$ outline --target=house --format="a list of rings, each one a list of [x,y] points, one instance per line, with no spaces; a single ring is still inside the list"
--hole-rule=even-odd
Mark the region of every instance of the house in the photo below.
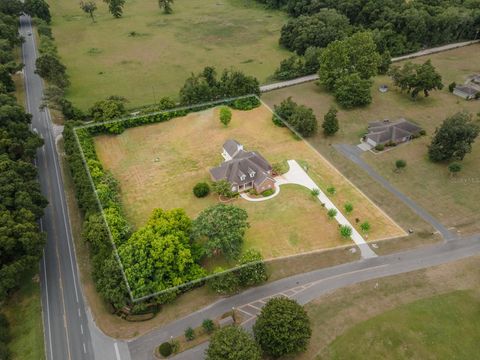
[[[408,141],[419,135],[422,129],[418,126],[404,119],[400,119],[393,122],[387,119],[382,121],[370,122],[368,129],[368,133],[364,136],[364,141],[373,146],[380,144],[385,144],[392,143],[397,144]]]
[[[470,100],[475,99],[476,95],[479,91],[478,91],[474,88],[470,86],[464,85],[456,85],[452,93],[466,100]]]
[[[275,185],[275,181],[272,176],[272,167],[266,159],[256,151],[245,151],[241,144],[234,140],[229,140],[224,143],[222,151],[222,155],[225,160],[220,166],[210,169],[210,173],[213,181],[218,181],[225,180],[229,182],[231,186],[231,191],[236,193],[245,191],[253,188],[257,193],[261,193],[269,189],[274,189]]]

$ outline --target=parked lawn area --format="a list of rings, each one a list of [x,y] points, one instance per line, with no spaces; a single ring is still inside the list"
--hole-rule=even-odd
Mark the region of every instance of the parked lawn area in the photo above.
[[[368,354],[369,359],[430,359],[434,360],[451,359],[472,359],[478,356],[478,344],[480,340],[480,298],[476,295],[469,291],[459,291],[417,301],[400,307],[352,327],[346,333],[335,340],[329,347],[329,359],[364,359],[364,355]]]
[[[312,322],[313,334],[307,351],[299,356],[298,360],[317,359],[364,359],[367,354],[369,359],[470,359],[477,358],[478,343],[480,336],[480,289],[478,279],[480,275],[480,258],[477,256],[437,266],[412,272],[368,281],[340,289],[320,297],[305,306]]]
[[[476,191],[480,180],[480,146],[478,142],[474,145],[472,153],[465,158],[462,172],[454,179],[450,178],[445,164],[432,164],[426,157],[427,146],[435,129],[448,116],[456,112],[465,110],[475,114],[480,112],[480,102],[476,101],[467,102],[449,93],[447,87],[452,82],[463,83],[468,75],[478,72],[479,61],[471,61],[477,58],[480,51],[478,44],[412,60],[416,62],[423,62],[430,58],[433,64],[442,75],[445,88],[440,91],[433,91],[429,98],[420,98],[416,101],[412,101],[407,94],[403,94],[394,88],[390,79],[385,76],[376,76],[372,92],[373,98],[372,104],[364,108],[351,110],[340,109],[338,115],[341,130],[335,137],[325,138],[322,133],[308,141],[331,161],[339,157],[330,145],[336,143],[357,144],[370,121],[404,117],[421,125],[427,132],[427,136],[378,155],[367,153],[363,157],[399,189],[419,203],[447,226],[454,226],[465,234],[480,231],[480,213],[476,210],[480,201],[480,192]],[[320,122],[323,116],[334,103],[333,97],[313,82],[264,94],[263,101],[272,106],[279,103],[288,96],[292,96],[294,100],[313,108]],[[406,219],[404,209],[393,206],[388,209],[389,214],[402,225],[407,226],[411,221]],[[405,159],[408,166],[403,173],[393,173],[394,163],[398,159]],[[358,175],[354,171],[350,171],[348,177],[364,190]],[[391,90],[384,94],[376,90],[382,84],[387,84]],[[371,197],[384,208],[382,201],[383,195],[379,194]]]
[[[174,14],[166,15],[159,9],[157,1],[130,0],[125,3],[123,17],[115,20],[108,11],[107,5],[101,1],[97,2],[96,23],[92,23],[88,15],[82,12],[77,1],[65,0],[50,0],[49,4],[53,15],[53,31],[60,54],[65,64],[72,83],[67,97],[84,110],[99,99],[112,95],[122,95],[130,100],[129,107],[153,103],[163,96],[176,96],[187,77],[193,72],[198,72],[206,66],[214,66],[220,71],[226,68],[234,67],[257,77],[261,82],[265,82],[282,59],[288,56],[289,52],[279,47],[278,38],[281,26],[286,22],[286,16],[282,11],[268,10],[254,0],[176,0],[173,6]]]
[[[45,358],[43,330],[39,280],[36,271],[26,275],[20,287],[8,300],[2,307],[2,310],[8,318],[10,325],[11,340],[8,344],[12,354],[11,360],[37,359],[41,360]]]
[[[184,208],[191,217],[195,217],[202,210],[218,201],[216,194],[202,199],[195,198],[191,190],[197,182],[210,180],[208,169],[222,162],[221,152],[223,143],[230,137],[245,145],[246,150],[257,150],[273,163],[290,159],[296,159],[308,165],[310,174],[324,192],[330,184],[336,187],[338,193],[331,198],[341,210],[346,202],[353,203],[354,211],[349,216],[352,223],[358,226],[355,220],[363,221],[368,220],[372,226],[370,240],[404,235],[404,231],[343,177],[323,158],[303,141],[294,138],[288,129],[275,127],[271,121],[272,114],[267,107],[263,106],[248,112],[233,111],[232,123],[225,129],[218,120],[218,108],[192,114],[163,123],[132,128],[117,136],[104,135],[94,138],[100,160],[120,182],[121,194],[127,218],[137,227],[143,225],[154,208]],[[292,254],[351,243],[341,239],[335,221],[328,221],[325,208],[305,189],[285,185],[278,196],[263,203],[252,203],[242,199],[235,200],[234,204],[245,208],[249,214],[250,228],[247,232],[246,245],[258,248],[266,258]]]

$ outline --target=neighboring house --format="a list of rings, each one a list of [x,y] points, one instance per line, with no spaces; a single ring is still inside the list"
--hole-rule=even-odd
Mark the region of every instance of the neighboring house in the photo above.
[[[222,156],[226,159],[220,166],[210,169],[210,173],[213,181],[227,180],[231,186],[231,191],[236,193],[248,190],[252,188],[259,193],[269,189],[273,189],[275,185],[275,181],[272,176],[272,167],[265,158],[258,153],[253,151],[245,151],[241,144],[234,140],[228,140],[223,146]]]
[[[418,126],[404,119],[400,119],[393,122],[387,119],[387,120],[373,122],[369,123],[368,132],[364,137],[364,141],[373,146],[380,144],[396,143],[396,144],[408,141],[419,135],[422,129]]]
[[[475,74],[470,76],[467,80],[464,85],[457,85],[454,89],[453,94],[454,94],[462,98],[467,100],[471,100],[476,98],[480,92],[480,74]]]

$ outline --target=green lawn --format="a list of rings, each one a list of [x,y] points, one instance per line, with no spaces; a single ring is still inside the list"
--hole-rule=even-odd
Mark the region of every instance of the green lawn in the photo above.
[[[344,164],[345,160],[329,146],[335,143],[357,144],[369,122],[386,118],[395,119],[403,117],[416,122],[426,129],[427,136],[378,155],[367,153],[363,158],[374,167],[397,187],[408,195],[448,226],[454,226],[463,233],[480,232],[480,212],[476,211],[480,200],[480,193],[477,189],[480,182],[480,147],[479,140],[473,147],[473,152],[465,157],[463,170],[456,179],[450,179],[446,164],[432,164],[426,157],[427,146],[435,129],[448,116],[460,111],[467,111],[476,115],[480,110],[480,102],[476,101],[467,102],[449,93],[447,87],[452,82],[462,83],[468,75],[478,71],[478,62],[473,61],[480,51],[478,44],[416,59],[415,62],[423,62],[430,58],[433,64],[442,75],[445,88],[440,91],[433,91],[428,99],[421,97],[416,101],[412,101],[407,94],[403,94],[394,88],[390,79],[384,75],[376,77],[372,88],[373,102],[368,107],[351,110],[339,109],[340,132],[332,138],[325,138],[321,133],[309,140],[318,150],[343,171],[398,222],[406,227],[420,228],[404,208],[394,199],[385,200],[388,195],[380,188],[365,180],[352,165]],[[292,96],[294,100],[313,108],[320,122],[323,116],[335,102],[332,96],[314,83],[308,83],[264,94],[263,99],[270,105],[277,104],[288,96]],[[407,169],[401,174],[393,173],[395,159],[404,159],[407,163]],[[376,90],[380,84],[388,84],[391,90],[387,93],[383,94]]]
[[[97,1],[96,24],[81,10],[77,1],[67,0],[49,0],[53,18],[53,29],[60,54],[67,68],[72,84],[67,97],[84,110],[95,101],[113,94],[124,96],[130,100],[129,107],[153,103],[162,96],[177,96],[180,88],[191,72],[197,72],[207,65],[215,65],[218,70],[233,67],[255,76],[264,83],[282,59],[288,56],[289,52],[280,48],[278,44],[280,30],[287,17],[282,11],[266,10],[254,0],[176,0],[173,6],[174,14],[166,15],[158,8],[157,0],[128,0],[125,5],[123,18],[115,19],[108,13],[107,6],[103,1]]]
[[[320,359],[370,359],[395,360],[406,359],[439,360],[462,359],[469,360],[477,358],[480,340],[480,300],[477,294],[472,291],[458,291],[448,294],[436,296],[411,303],[397,308],[358,324],[351,328],[345,333],[334,340]]]
[[[38,275],[32,273],[26,275],[19,290],[12,295],[3,307],[3,311],[6,315],[10,323],[11,341],[9,345],[12,355],[12,360],[36,359],[41,360],[45,358],[41,303],[41,299]]]

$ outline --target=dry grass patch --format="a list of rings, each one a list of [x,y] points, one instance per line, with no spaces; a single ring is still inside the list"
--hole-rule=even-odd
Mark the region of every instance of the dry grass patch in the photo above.
[[[258,151],[273,163],[290,159],[296,159],[308,164],[309,173],[323,190],[334,184],[338,193],[331,198],[341,210],[346,202],[352,202],[355,209],[349,217],[353,225],[367,220],[372,224],[371,240],[404,235],[404,231],[353,186],[331,165],[302,141],[295,140],[289,130],[276,127],[271,122],[271,112],[265,106],[246,112],[234,111],[232,121],[228,128],[223,128],[218,119],[218,109],[212,109],[178,118],[166,123],[137,127],[126,131],[118,136],[104,135],[94,138],[100,160],[120,182],[123,203],[127,217],[136,227],[142,226],[154,208],[184,208],[190,216],[194,217],[206,207],[219,201],[214,195],[201,199],[195,198],[191,190],[197,182],[208,180],[208,170],[222,161],[220,153],[223,143],[229,138],[233,138],[244,144],[245,148]],[[349,244],[340,238],[336,223],[327,219],[326,212],[319,202],[312,197],[306,189],[283,185],[280,195],[263,203],[251,203],[239,198],[234,203],[248,210],[251,226],[246,235],[246,245],[259,249],[266,258],[294,254],[316,249]]]

